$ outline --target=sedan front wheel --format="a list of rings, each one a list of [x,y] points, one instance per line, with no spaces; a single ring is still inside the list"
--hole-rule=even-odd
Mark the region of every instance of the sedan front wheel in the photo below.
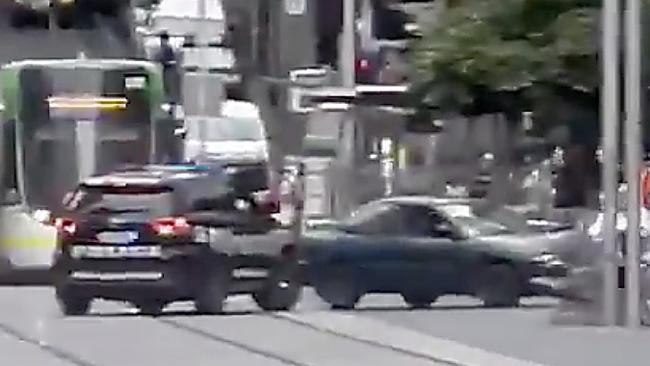
[[[521,294],[521,282],[517,273],[510,265],[504,264],[498,264],[489,266],[478,274],[476,281],[475,296],[482,300],[485,307],[499,308],[510,307],[518,307]]]
[[[401,294],[404,301],[413,308],[420,309],[428,308],[433,303],[438,299],[438,295],[430,293],[422,292],[410,291],[406,291]]]

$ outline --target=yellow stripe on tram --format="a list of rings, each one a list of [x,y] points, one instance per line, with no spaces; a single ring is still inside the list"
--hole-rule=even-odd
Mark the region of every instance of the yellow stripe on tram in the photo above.
[[[56,240],[51,237],[45,236],[31,236],[29,237],[22,237],[4,238],[1,242],[1,247],[7,249],[16,249],[39,248],[54,248],[56,245]]]

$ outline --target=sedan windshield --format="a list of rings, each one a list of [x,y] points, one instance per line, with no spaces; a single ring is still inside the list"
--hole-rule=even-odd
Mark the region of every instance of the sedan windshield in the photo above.
[[[441,205],[437,208],[450,219],[453,223],[459,227],[470,236],[488,236],[524,232],[529,230],[524,217],[516,212],[503,207],[485,207],[466,204]]]

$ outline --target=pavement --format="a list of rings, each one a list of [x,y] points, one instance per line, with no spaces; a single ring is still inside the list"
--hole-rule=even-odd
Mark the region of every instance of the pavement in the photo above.
[[[527,300],[520,309],[489,310],[481,308],[475,300],[458,297],[444,297],[429,310],[409,310],[396,295],[366,296],[357,310],[346,312],[330,311],[311,289],[307,289],[295,312],[261,313],[247,295],[229,298],[226,315],[202,316],[194,314],[192,304],[172,304],[163,316],[155,318],[142,316],[126,304],[97,301],[90,315],[82,317],[63,317],[59,312],[51,289],[47,287],[0,287],[0,359],[3,365],[55,366],[146,365],[220,365],[377,366],[408,365],[453,366],[636,366],[643,365],[650,334],[644,330],[557,327],[549,324],[555,301],[548,299]]]

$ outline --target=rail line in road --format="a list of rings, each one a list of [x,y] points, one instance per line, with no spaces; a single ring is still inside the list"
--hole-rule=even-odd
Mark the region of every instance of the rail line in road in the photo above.
[[[267,316],[277,319],[283,320],[300,327],[302,327],[334,336],[369,345],[370,346],[388,350],[408,356],[424,360],[433,362],[439,365],[456,366],[470,366],[465,364],[459,363],[454,361],[428,355],[402,348],[392,345],[383,343],[373,340],[361,338],[348,334],[334,330],[321,328],[313,324],[299,320],[295,317],[285,315],[273,314],[268,314]]]
[[[248,352],[259,355],[266,358],[281,362],[283,364],[294,366],[311,366],[311,365],[293,360],[276,353],[263,350],[244,343],[215,334],[209,332],[195,327],[172,320],[159,318],[158,321],[169,326],[179,330],[191,333],[197,336],[217,342],[233,346]]]
[[[398,296],[371,297],[364,301],[360,311],[330,311],[310,289],[294,312],[265,313],[259,310],[248,296],[233,297],[228,302],[224,316],[210,316],[194,315],[193,306],[180,303],[170,306],[161,317],[139,316],[136,309],[109,302],[100,301],[93,305],[93,313],[82,317],[63,317],[58,313],[52,288],[0,287],[0,352],[3,356],[3,364],[58,366],[100,366],[156,364],[162,366],[184,363],[194,366],[213,365],[216,359],[225,365],[240,363],[249,366],[392,366],[396,364],[414,366],[526,366],[539,365],[493,352],[469,346],[462,340],[452,341],[444,335],[433,335],[430,331],[409,325],[410,320],[429,327],[450,322],[439,320],[448,311],[408,311]],[[481,309],[476,309],[484,316],[496,317]],[[468,319],[475,319],[478,315],[471,309]],[[463,323],[458,325],[471,332],[472,328]],[[452,317],[458,317],[457,311],[451,310]]]
[[[179,360],[194,366],[211,365],[213,360],[227,360],[223,364],[240,363],[250,366],[262,365],[277,366],[323,366],[327,365],[354,366],[360,365],[391,366],[395,364],[414,366],[440,366],[444,364],[408,355],[383,346],[297,325],[278,314],[264,313],[255,309],[252,300],[244,296],[229,302],[228,311],[222,316],[195,316],[192,307],[179,304],[170,308],[166,313],[156,318],[141,316],[133,309],[127,310],[123,306],[101,301],[93,305],[93,313],[82,317],[63,317],[58,313],[51,288],[0,288],[0,302],[4,311],[0,314],[0,350],[9,350],[3,352],[3,360],[15,360],[7,364],[25,364],[77,366],[112,366],[118,364],[124,366],[154,363],[162,366],[178,364]],[[25,360],[35,357],[34,353],[48,361],[33,363]],[[2,334],[9,334],[16,342],[8,341]],[[19,349],[17,343],[28,345]]]
[[[98,365],[83,359],[71,353],[57,347],[52,346],[42,342],[35,338],[31,337],[15,328],[4,323],[0,322],[0,331],[6,334],[20,342],[23,342],[36,347],[56,358],[60,360],[75,366],[98,366]]]

